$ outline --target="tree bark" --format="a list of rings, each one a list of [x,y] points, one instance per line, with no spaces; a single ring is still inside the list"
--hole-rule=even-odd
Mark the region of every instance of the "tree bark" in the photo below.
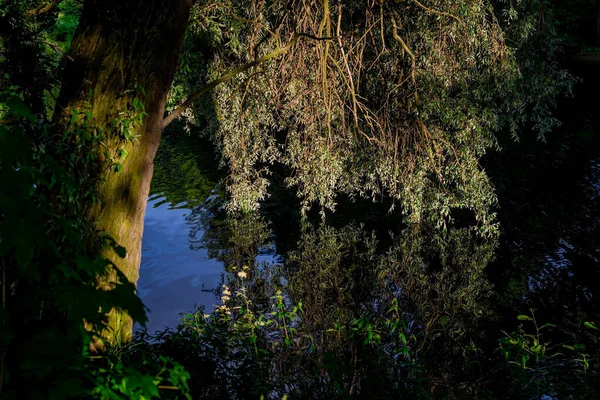
[[[191,6],[191,0],[87,0],[84,4],[81,19],[70,50],[71,61],[67,64],[54,119],[60,130],[68,129],[75,109],[81,116],[90,111],[89,125],[101,133],[102,143],[95,151],[99,154],[127,154],[118,161],[123,168],[118,172],[108,169],[109,163],[104,164],[97,190],[99,202],[90,209],[89,217],[98,231],[105,232],[128,251],[123,260],[111,249],[101,249],[101,254],[115,264],[132,283],[136,283],[139,275],[143,221],[154,166],[153,162],[160,140],[166,99],[177,65]],[[125,314],[112,310],[109,315],[109,341],[129,340],[132,329],[132,320]],[[129,119],[135,115],[136,96],[143,105],[147,114],[132,132],[136,138],[132,141],[123,140],[122,133],[115,128],[115,122]]]

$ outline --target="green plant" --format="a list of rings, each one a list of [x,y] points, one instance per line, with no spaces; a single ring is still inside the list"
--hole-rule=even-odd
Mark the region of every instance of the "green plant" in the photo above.
[[[509,334],[503,331],[504,335],[500,340],[499,350],[508,364],[512,366],[511,375],[515,378],[512,390],[537,396],[541,395],[558,396],[574,395],[584,398],[594,392],[593,385],[588,384],[598,375],[598,360],[597,335],[598,329],[593,322],[584,322],[583,327],[590,330],[591,336],[585,332],[572,338],[566,343],[552,344],[551,339],[551,330],[558,330],[557,326],[547,323],[539,325],[532,308],[529,315],[519,315],[517,320],[529,322],[534,328],[532,334],[520,324],[518,330]],[[593,345],[589,349],[585,344],[571,341],[586,339],[586,335],[592,339]]]

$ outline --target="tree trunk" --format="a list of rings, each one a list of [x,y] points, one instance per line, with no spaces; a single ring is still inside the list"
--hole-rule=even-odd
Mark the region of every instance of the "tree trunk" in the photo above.
[[[72,120],[73,111],[77,110],[80,116],[89,111],[89,125],[101,132],[102,144],[95,150],[105,158],[106,151],[120,166],[106,162],[99,176],[101,180],[97,188],[99,203],[93,206],[88,216],[98,230],[105,232],[128,251],[123,260],[111,249],[101,249],[102,255],[113,262],[132,283],[136,283],[139,275],[143,221],[154,166],[153,162],[160,140],[166,97],[176,69],[191,6],[191,0],[86,0],[81,19],[70,50],[71,61],[67,65],[54,119],[60,129],[67,129]],[[112,309],[109,316],[110,341],[129,340],[133,321],[126,315]],[[123,131],[118,129],[141,112],[137,99],[144,104],[146,116],[133,129],[134,140],[123,140]],[[118,154],[125,155],[119,159]]]

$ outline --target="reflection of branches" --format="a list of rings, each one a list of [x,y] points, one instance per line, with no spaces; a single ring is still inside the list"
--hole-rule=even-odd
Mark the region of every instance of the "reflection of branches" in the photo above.
[[[224,200],[217,196],[210,196],[205,203],[194,208],[186,218],[190,228],[189,237],[191,250],[206,249],[210,257],[223,262],[227,268],[233,266],[254,265],[257,255],[270,254],[274,256],[273,246],[271,233],[264,219],[256,214],[241,216],[229,216],[223,206]]]

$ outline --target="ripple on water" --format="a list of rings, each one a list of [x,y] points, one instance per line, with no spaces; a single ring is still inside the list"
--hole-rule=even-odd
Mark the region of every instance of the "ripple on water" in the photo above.
[[[209,291],[219,286],[224,269],[222,263],[209,257],[206,249],[200,248],[190,249],[189,234],[190,225],[185,216],[191,211],[180,204],[172,205],[162,196],[154,195],[149,200],[144,223],[144,229],[142,259],[138,284],[138,292],[145,305],[150,309],[148,328],[149,332],[176,326],[180,314],[192,311],[195,305],[204,306],[207,311],[211,311],[216,300],[214,294]]]

